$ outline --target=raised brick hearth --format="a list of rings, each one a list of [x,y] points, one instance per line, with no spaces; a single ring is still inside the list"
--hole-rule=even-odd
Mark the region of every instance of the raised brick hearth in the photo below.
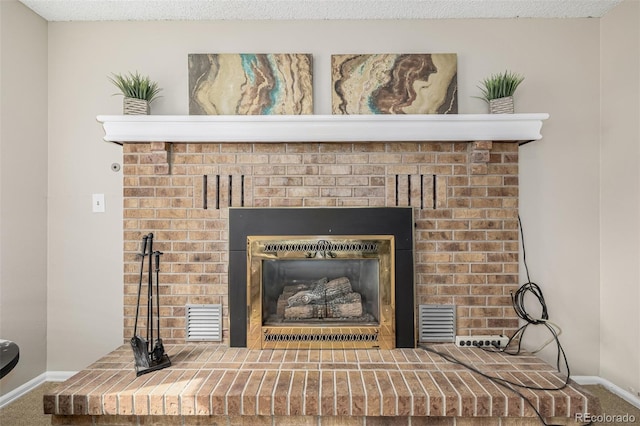
[[[335,426],[408,425],[509,425],[532,426],[542,424],[531,407],[518,395],[422,349],[368,350],[253,350],[212,345],[168,345],[173,364],[171,368],[136,378],[132,365],[131,349],[126,345],[109,354],[61,385],[44,399],[45,412],[53,415],[53,425],[88,425],[99,424],[122,425],[285,425],[306,426],[331,425]],[[564,380],[552,368],[535,357],[526,355],[515,357],[486,352],[473,348],[460,349],[450,344],[439,344],[436,348],[472,364],[485,373],[520,383],[550,387],[562,384]],[[598,400],[573,383],[561,391],[521,391],[551,424],[574,424],[575,414],[600,412]]]

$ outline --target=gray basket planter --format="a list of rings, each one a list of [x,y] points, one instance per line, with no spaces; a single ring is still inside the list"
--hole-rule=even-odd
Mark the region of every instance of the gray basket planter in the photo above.
[[[512,95],[507,97],[505,97],[489,100],[489,106],[490,114],[514,114],[514,104]]]
[[[123,111],[124,115],[148,115],[150,110],[148,101],[141,99],[134,98],[124,97],[123,104]]]

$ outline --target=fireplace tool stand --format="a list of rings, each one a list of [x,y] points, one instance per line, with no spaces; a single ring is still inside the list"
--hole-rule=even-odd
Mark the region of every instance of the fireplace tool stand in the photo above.
[[[165,352],[160,333],[159,275],[160,263],[160,256],[163,253],[159,251],[153,251],[153,234],[151,233],[142,237],[142,251],[139,255],[141,259],[138,292],[135,322],[134,325],[134,334],[131,340],[131,344],[134,355],[136,375],[139,376],[154,371],[169,367],[171,364],[169,357]],[[148,285],[146,335],[146,339],[137,334],[145,260],[148,256]],[[154,343],[154,333],[153,326],[154,308],[153,304],[154,294],[153,284],[154,278],[155,271],[155,287],[156,308],[155,313],[157,338]]]

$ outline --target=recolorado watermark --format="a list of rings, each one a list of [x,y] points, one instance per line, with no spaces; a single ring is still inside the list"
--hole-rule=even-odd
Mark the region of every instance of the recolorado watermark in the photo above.
[[[589,413],[576,413],[575,418],[575,422],[598,423],[614,423],[618,424],[631,423],[635,423],[637,418],[633,415],[628,413],[624,414],[600,414],[596,415]]]

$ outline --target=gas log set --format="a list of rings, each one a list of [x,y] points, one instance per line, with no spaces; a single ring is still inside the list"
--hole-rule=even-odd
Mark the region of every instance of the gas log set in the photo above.
[[[270,320],[274,322],[293,320],[325,319],[330,320],[348,319],[352,321],[374,321],[373,315],[363,312],[362,296],[360,293],[353,291],[349,278],[344,276],[330,280],[326,277],[310,283],[301,283],[289,285],[285,285],[283,291],[278,298],[276,316]]]

